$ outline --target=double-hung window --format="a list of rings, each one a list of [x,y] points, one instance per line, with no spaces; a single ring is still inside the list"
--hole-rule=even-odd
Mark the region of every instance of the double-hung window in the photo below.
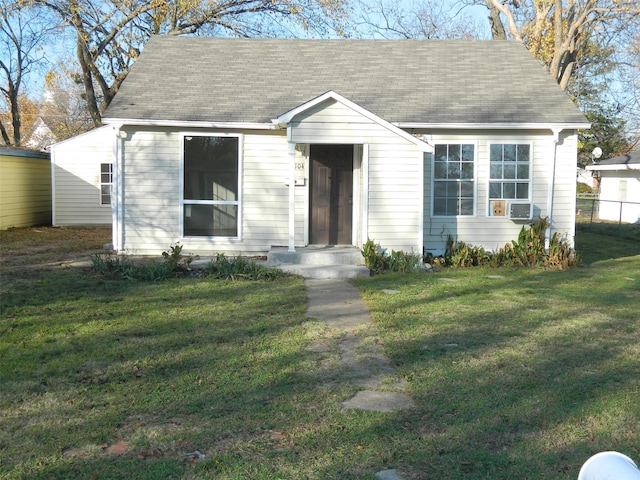
[[[475,144],[436,144],[434,149],[433,166],[433,174],[432,203],[434,216],[474,216],[475,196]]]
[[[183,236],[230,237],[239,237],[240,183],[240,136],[202,135],[184,135],[183,140]]]
[[[489,145],[490,174],[489,187],[489,200],[515,200],[526,201],[530,199],[531,189],[531,143],[494,143]]]
[[[111,206],[111,195],[113,183],[113,163],[100,163],[100,204],[102,205]]]

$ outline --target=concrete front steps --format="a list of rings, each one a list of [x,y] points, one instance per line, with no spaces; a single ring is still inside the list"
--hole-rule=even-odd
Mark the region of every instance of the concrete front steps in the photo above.
[[[296,248],[296,252],[289,252],[287,247],[272,247],[267,256],[267,265],[275,267],[287,272],[299,275],[305,278],[320,279],[368,277],[370,273],[369,269],[364,266],[364,260],[359,249],[351,246],[312,246],[301,248]]]

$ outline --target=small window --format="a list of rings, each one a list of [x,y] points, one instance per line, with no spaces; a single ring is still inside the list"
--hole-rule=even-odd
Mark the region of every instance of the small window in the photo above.
[[[439,144],[435,145],[433,161],[432,202],[434,216],[469,216],[474,215],[475,197],[475,148],[473,144]]]
[[[531,183],[531,144],[505,144],[497,143],[489,145],[490,167],[489,196],[490,200],[515,200],[526,201],[530,199]]]
[[[239,176],[240,142],[237,136],[194,136],[184,136],[183,144],[184,166],[183,177],[183,231],[185,236],[230,237],[238,237],[240,195]]]
[[[113,182],[113,163],[100,163],[100,204],[111,206],[111,197]]]

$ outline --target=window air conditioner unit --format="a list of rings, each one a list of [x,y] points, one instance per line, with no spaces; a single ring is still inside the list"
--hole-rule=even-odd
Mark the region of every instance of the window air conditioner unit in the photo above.
[[[508,211],[510,219],[517,220],[531,220],[533,215],[533,207],[532,203],[514,202],[510,202]]]

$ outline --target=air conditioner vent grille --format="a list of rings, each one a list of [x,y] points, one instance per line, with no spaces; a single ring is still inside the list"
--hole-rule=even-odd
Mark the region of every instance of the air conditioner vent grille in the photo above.
[[[532,216],[533,205],[531,203],[519,202],[511,202],[509,205],[509,218],[516,220],[531,220]]]

